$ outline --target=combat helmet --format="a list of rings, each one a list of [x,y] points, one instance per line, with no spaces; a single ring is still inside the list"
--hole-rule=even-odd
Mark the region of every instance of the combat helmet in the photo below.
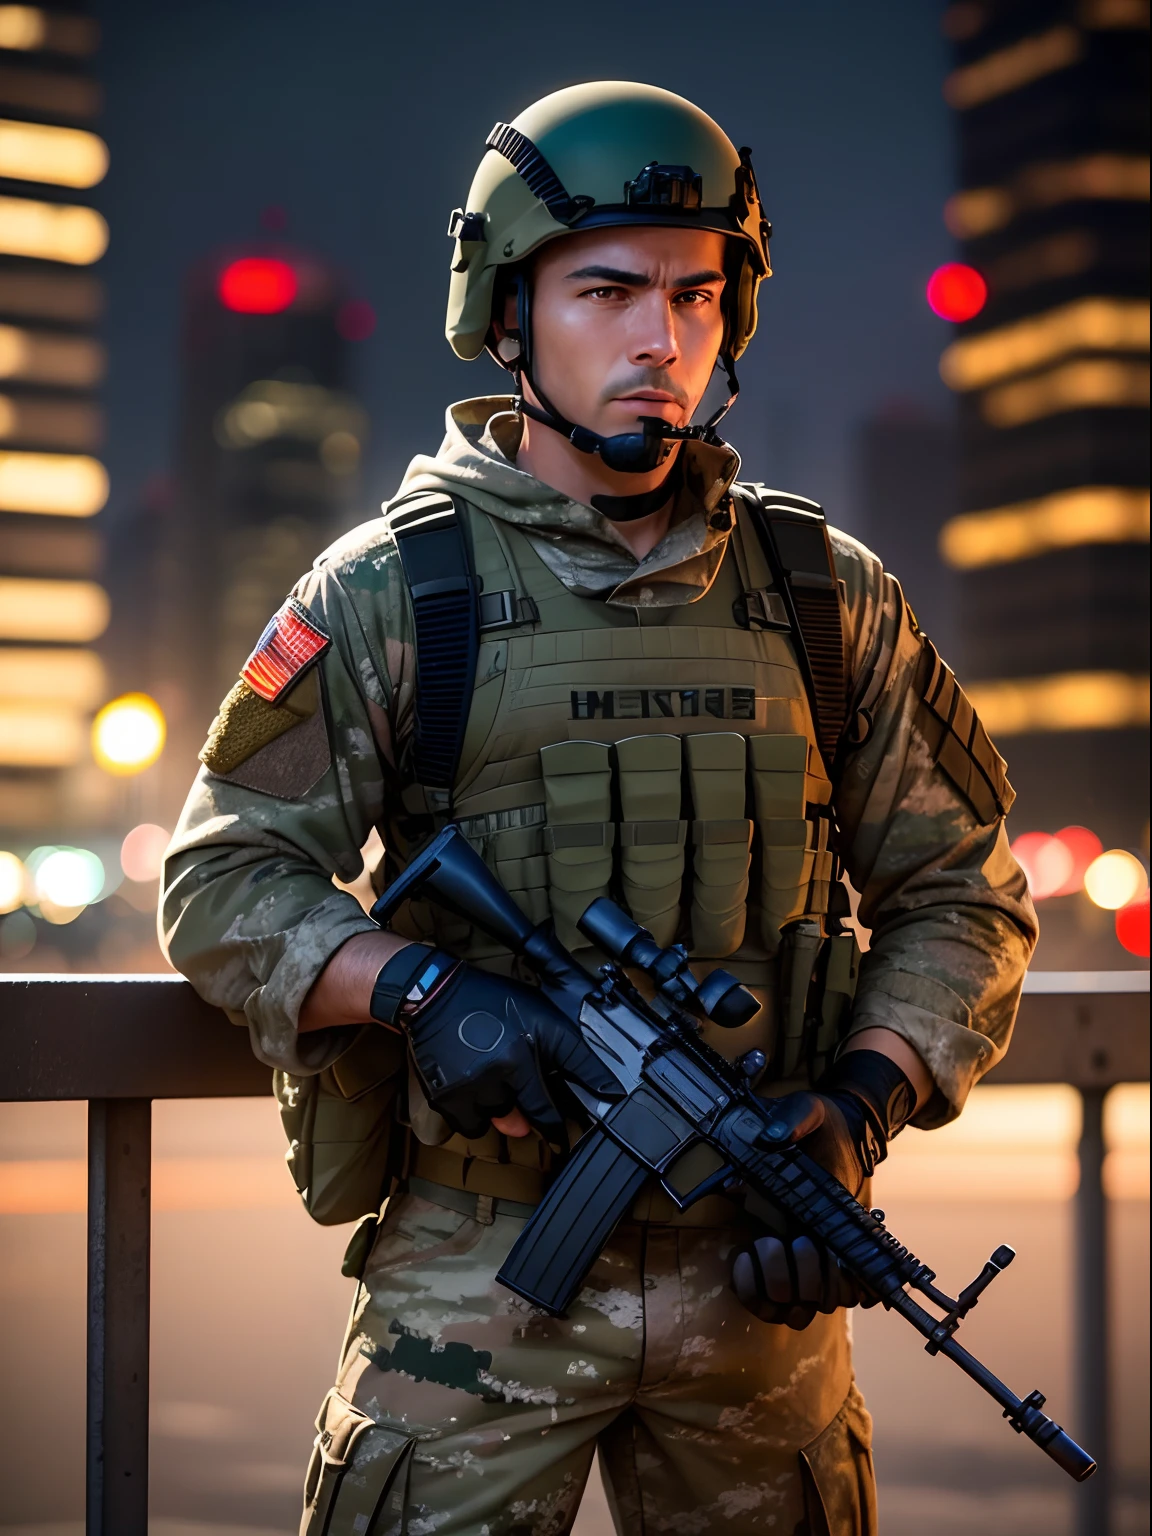
[[[645,432],[607,440],[564,420],[552,407],[528,413],[563,431],[579,449],[600,454],[614,469],[648,470],[656,466],[668,438],[709,435],[738,391],[734,366],[756,329],[758,284],[771,273],[769,254],[770,227],[762,209],[749,149],[737,149],[710,116],[684,98],[655,86],[604,80],[565,88],[532,104],[510,124],[495,124],[463,209],[453,211],[447,233],[455,239],[445,335],[460,359],[473,360],[485,349],[508,370],[531,377],[530,291],[523,274],[523,261],[551,239],[604,226],[658,224],[717,231],[730,239],[721,360],[729,376],[730,400],[704,427],[672,428],[649,417]],[[520,345],[514,354],[497,349],[492,330],[493,308],[513,282],[518,290]]]

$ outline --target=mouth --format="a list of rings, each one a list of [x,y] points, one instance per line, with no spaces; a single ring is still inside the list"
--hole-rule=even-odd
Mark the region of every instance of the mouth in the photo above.
[[[624,402],[635,402],[661,404],[682,404],[669,392],[657,390],[644,390],[616,397],[617,400]]]

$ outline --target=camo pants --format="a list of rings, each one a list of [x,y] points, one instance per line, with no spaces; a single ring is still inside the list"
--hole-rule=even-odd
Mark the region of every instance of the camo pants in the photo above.
[[[846,1314],[820,1317],[802,1333],[760,1323],[743,1310],[727,1284],[731,1250],[747,1236],[739,1230],[622,1222],[566,1319],[552,1319],[495,1283],[494,1277],[523,1223],[503,1214],[486,1224],[409,1193],[389,1203],[356,1300],[338,1383],[321,1408],[300,1536],[559,1536],[571,1528],[597,1445],[617,1530],[633,1536],[771,1533],[775,1536],[873,1536],[877,1529],[868,1413],[853,1382]]]

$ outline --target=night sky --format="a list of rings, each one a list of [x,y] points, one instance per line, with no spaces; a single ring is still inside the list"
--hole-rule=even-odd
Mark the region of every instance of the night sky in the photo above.
[[[762,290],[760,330],[740,369],[745,390],[728,426],[749,476],[820,498],[834,521],[852,527],[851,440],[855,424],[896,397],[942,413],[948,402],[935,368],[947,332],[924,304],[923,282],[952,249],[940,213],[950,189],[951,143],[940,87],[947,66],[937,7],[926,0],[892,0],[880,7],[840,0],[536,6],[517,0],[486,8],[443,0],[403,7],[346,0],[176,0],[161,5],[105,0],[95,6],[105,36],[98,66],[108,93],[103,126],[113,161],[98,198],[113,233],[103,272],[110,289],[108,410],[112,516],[131,506],[147,479],[169,468],[177,389],[176,346],[181,274],[207,248],[260,234],[260,210],[281,204],[292,241],[335,260],[381,317],[373,338],[357,345],[357,387],[372,416],[372,437],[364,474],[363,516],[391,492],[410,455],[436,446],[447,402],[500,387],[501,374],[486,360],[468,366],[453,359],[442,333],[450,243],[444,235],[449,211],[464,199],[489,128],[547,91],[584,79],[613,76],[655,83],[693,98],[754,154],[764,203],[776,230],[773,279]]]

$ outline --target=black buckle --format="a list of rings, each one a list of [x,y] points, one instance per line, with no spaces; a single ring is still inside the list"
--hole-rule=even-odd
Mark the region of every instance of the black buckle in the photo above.
[[[661,165],[654,161],[647,164],[634,180],[626,182],[624,187],[625,201],[627,207],[654,206],[686,209],[699,209],[702,205],[702,178],[686,165]]]
[[[484,213],[468,212],[456,207],[451,214],[447,232],[449,238],[454,238],[464,242],[484,242],[486,238],[485,229],[485,217]]]
[[[481,593],[479,601],[479,628],[482,633],[494,629],[540,623],[539,608],[531,597],[518,597],[514,591],[504,590],[490,593]]]
[[[779,593],[771,590],[758,589],[745,593],[733,603],[734,618],[741,627],[753,630],[775,629],[786,630],[791,627],[784,601]]]

